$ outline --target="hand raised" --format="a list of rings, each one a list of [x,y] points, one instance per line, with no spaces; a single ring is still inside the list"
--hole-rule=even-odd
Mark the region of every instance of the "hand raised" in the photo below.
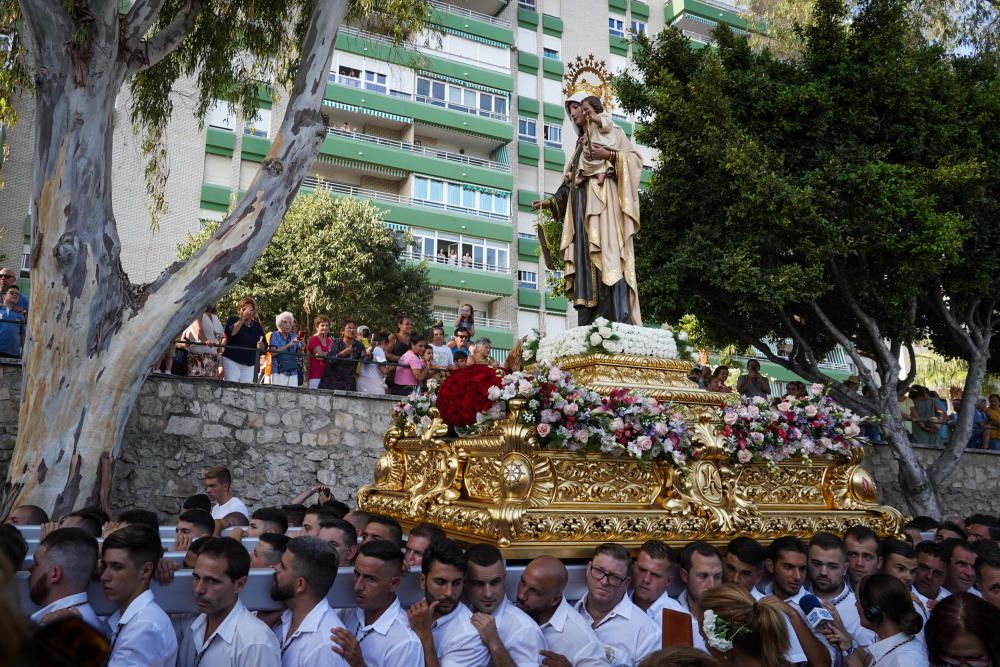
[[[330,647],[332,651],[344,658],[350,667],[365,667],[365,663],[363,657],[360,644],[356,638],[348,631],[344,628],[332,628],[330,638],[336,646]]]
[[[411,628],[418,636],[429,636],[431,632],[431,628],[433,624],[433,614],[438,605],[437,601],[428,604],[424,599],[414,604],[408,611],[408,617]]]

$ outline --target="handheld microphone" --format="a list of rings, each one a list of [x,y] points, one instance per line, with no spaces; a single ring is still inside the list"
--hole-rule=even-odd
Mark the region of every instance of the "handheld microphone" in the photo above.
[[[802,596],[799,602],[800,607],[806,616],[806,620],[811,629],[817,630],[823,623],[833,623],[833,617],[816,596],[809,594]]]

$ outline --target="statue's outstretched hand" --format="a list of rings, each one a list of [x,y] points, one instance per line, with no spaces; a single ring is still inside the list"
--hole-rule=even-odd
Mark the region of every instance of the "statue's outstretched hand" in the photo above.
[[[532,210],[537,210],[545,208],[549,208],[549,203],[545,200],[534,200],[531,204]]]

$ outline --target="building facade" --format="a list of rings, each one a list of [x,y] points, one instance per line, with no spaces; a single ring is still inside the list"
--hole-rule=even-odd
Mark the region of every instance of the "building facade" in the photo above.
[[[405,254],[411,261],[427,261],[435,288],[433,311],[449,328],[460,306],[470,304],[476,313],[477,335],[491,337],[496,355],[501,358],[517,338],[535,329],[554,334],[576,323],[566,299],[549,295],[531,202],[557,190],[576,135],[563,107],[563,64],[592,53],[614,73],[629,67],[629,33],[655,33],[672,24],[683,30],[697,49],[711,43],[711,31],[721,22],[741,30],[744,23],[735,7],[713,0],[431,0],[433,12],[428,30],[403,48],[380,36],[350,26],[340,29],[323,104],[331,126],[304,189],[327,188],[338,194],[370,200],[385,212],[386,223],[408,231],[413,242]],[[155,228],[150,224],[139,144],[127,121],[127,99],[122,98],[113,160],[116,216],[123,246],[123,266],[135,284],[151,281],[176,258],[176,247],[206,219],[219,219],[254,178],[283,115],[281,96],[261,88],[261,113],[249,120],[230,116],[224,107],[213,108],[201,129],[193,115],[193,101],[179,81],[174,116],[166,132],[168,162],[167,211]],[[30,237],[31,103],[24,101],[21,123],[8,134],[11,156],[3,166],[6,186],[0,193],[1,253],[21,267],[25,284],[29,281],[26,242]],[[640,145],[644,161],[643,186],[651,175],[656,153]],[[631,138],[636,121],[615,109],[615,120]]]

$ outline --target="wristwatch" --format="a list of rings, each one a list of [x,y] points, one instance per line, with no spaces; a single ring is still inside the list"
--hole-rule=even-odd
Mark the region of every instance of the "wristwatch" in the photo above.
[[[848,658],[860,648],[858,645],[853,645],[848,648],[842,650],[841,653],[844,658]]]

